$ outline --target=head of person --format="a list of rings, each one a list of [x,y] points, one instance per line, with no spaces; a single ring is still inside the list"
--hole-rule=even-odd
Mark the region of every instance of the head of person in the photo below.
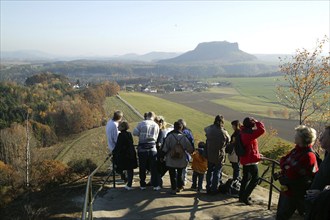
[[[129,129],[129,125],[127,121],[123,121],[119,124],[118,129],[118,130],[122,132],[123,131],[127,131]]]
[[[252,129],[255,125],[255,119],[251,117],[247,117],[243,120],[243,124],[244,128],[248,129]]]
[[[147,117],[148,113],[146,113],[148,112],[144,113],[144,120],[147,120]]]
[[[206,143],[204,142],[199,142],[198,144],[198,148],[200,148],[204,149],[206,147]]]
[[[179,119],[178,122],[181,123],[182,123],[183,127],[183,129],[186,129],[187,128],[187,124],[185,120],[183,119]]]
[[[123,112],[121,111],[115,111],[112,119],[114,121],[121,121],[123,117]]]
[[[330,125],[327,125],[324,130],[321,136],[320,137],[320,143],[322,148],[328,151],[329,154],[330,152]]]
[[[183,127],[182,123],[181,123],[177,121],[174,123],[174,131],[178,132],[182,132],[183,128]]]
[[[301,125],[295,128],[296,133],[295,136],[295,144],[301,147],[307,147],[314,144],[317,137],[317,135],[316,130],[310,127],[303,125]]]
[[[240,130],[241,125],[239,121],[240,120],[235,120],[231,122],[232,127],[234,131],[239,130]]]
[[[224,117],[222,115],[218,115],[215,117],[214,124],[215,125],[219,127],[223,127],[224,123]]]
[[[148,112],[146,116],[148,117],[145,119],[150,120],[154,120],[156,116],[154,112]]]
[[[159,126],[160,129],[165,129],[166,128],[166,124],[165,120],[163,116],[156,116],[155,121]]]

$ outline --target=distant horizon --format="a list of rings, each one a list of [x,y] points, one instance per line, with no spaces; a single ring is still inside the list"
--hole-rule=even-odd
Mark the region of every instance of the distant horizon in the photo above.
[[[142,55],[153,51],[183,53],[194,49],[199,43],[225,40],[238,43],[241,50],[251,54],[292,54],[299,48],[313,49],[317,41],[330,33],[329,1],[188,1],[28,1],[5,1],[1,0],[0,46],[2,51],[34,50],[65,57],[80,56],[99,56],[104,57],[121,56],[132,53]],[[329,48],[328,43],[325,48]]]

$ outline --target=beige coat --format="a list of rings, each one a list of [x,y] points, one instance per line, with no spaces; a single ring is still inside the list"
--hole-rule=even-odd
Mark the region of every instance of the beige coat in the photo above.
[[[208,162],[215,164],[223,163],[225,160],[225,148],[226,144],[230,142],[230,137],[228,133],[225,129],[221,127],[221,128],[215,125],[210,125],[212,126],[209,126],[204,129],[205,131],[207,140],[206,141],[207,147],[206,145],[207,157]]]

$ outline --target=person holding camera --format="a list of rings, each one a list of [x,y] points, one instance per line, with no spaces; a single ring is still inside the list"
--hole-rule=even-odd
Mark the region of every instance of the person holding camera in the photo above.
[[[304,196],[307,189],[309,189],[315,174],[318,170],[318,166],[316,156],[312,150],[312,146],[316,139],[316,131],[312,128],[308,127],[304,125],[301,125],[296,128],[295,141],[296,146],[290,153],[285,156],[281,158],[280,162],[281,172],[279,177],[278,177],[281,184],[281,191],[277,211],[276,219],[280,220],[289,219],[293,214],[297,210],[303,216],[305,211],[304,202]]]
[[[259,179],[258,170],[258,163],[261,159],[261,156],[259,152],[257,138],[266,132],[265,131],[264,124],[251,117],[246,117],[243,122],[243,126],[241,128],[240,137],[243,145],[245,149],[245,154],[242,156],[240,156],[240,162],[243,166],[243,174],[239,196],[239,201],[244,203],[247,205],[252,205],[250,196],[252,192],[257,185]]]

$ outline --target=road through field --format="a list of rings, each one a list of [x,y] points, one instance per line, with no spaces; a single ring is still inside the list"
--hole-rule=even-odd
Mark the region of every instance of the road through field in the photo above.
[[[232,95],[217,93],[192,93],[184,92],[182,93],[158,94],[153,94],[156,96],[173,102],[178,103],[210,115],[214,115],[220,114],[224,116],[226,120],[232,121],[233,120],[238,119],[242,121],[246,116],[251,116],[259,120],[264,122],[267,128],[275,128],[278,132],[278,136],[288,141],[293,141],[294,133],[294,128],[298,125],[298,121],[294,120],[269,118],[250,114],[243,113],[215,103],[211,101],[231,96]],[[244,103],[241,104],[244,105]]]

